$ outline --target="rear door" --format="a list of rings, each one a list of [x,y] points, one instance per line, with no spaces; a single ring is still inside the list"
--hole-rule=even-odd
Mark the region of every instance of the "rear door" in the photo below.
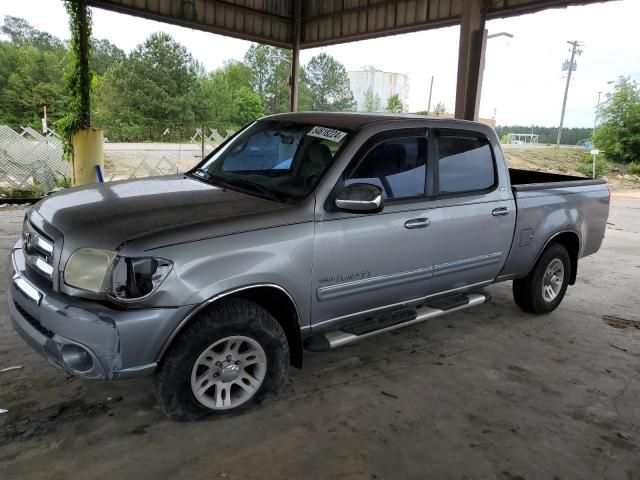
[[[429,246],[433,239],[430,224],[434,204],[426,196],[425,183],[428,173],[426,128],[388,132],[374,137],[363,146],[348,166],[334,189],[336,193],[349,183],[373,183],[383,190],[384,209],[377,213],[350,213],[338,210],[333,204],[331,195],[325,203],[318,201],[312,279],[312,318],[315,325],[424,296],[429,288],[432,266],[432,252]]]
[[[461,289],[474,285],[490,283],[495,278],[506,260],[512,241],[516,215],[515,204],[507,186],[506,169],[498,167],[491,142],[483,134],[465,131],[435,130],[433,136],[435,156],[434,168],[437,212],[432,220],[437,240],[431,244],[434,250],[434,267],[433,286],[439,292]]]

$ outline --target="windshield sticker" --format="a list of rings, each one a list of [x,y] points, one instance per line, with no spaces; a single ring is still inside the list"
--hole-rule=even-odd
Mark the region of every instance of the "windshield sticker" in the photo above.
[[[319,138],[332,141],[337,143],[341,141],[347,134],[347,133],[337,130],[329,128],[319,126],[315,126],[306,135]]]

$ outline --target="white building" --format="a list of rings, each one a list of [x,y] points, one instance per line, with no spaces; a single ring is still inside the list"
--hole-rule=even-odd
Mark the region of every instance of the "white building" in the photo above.
[[[356,110],[361,111],[366,111],[365,104],[365,100],[367,92],[370,88],[374,96],[379,98],[379,105],[376,111],[383,111],[387,104],[388,98],[396,94],[399,95],[401,101],[404,107],[403,110],[408,112],[409,82],[408,75],[382,71],[371,69],[357,71],[347,71],[350,82],[352,91],[357,104]]]

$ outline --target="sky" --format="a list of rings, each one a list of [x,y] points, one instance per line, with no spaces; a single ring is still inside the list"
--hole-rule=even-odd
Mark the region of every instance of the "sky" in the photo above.
[[[581,40],[583,53],[577,59],[577,69],[572,76],[565,120],[565,127],[592,127],[598,92],[612,92],[611,81],[627,75],[640,83],[640,51],[637,22],[640,17],[640,0],[620,0],[585,6],[549,10],[539,13],[486,22],[489,33],[510,32],[515,38],[499,37],[488,39],[480,113],[480,117],[495,118],[499,125],[531,125],[556,126],[559,122],[565,79],[561,64],[570,56],[569,40]],[[300,53],[303,65],[314,55],[324,51],[341,61],[348,70],[358,70],[371,64],[380,70],[408,74],[410,86],[408,102],[410,111],[426,110],[430,78],[434,77],[432,106],[441,101],[450,112],[454,109],[459,30],[457,26],[307,50]],[[94,37],[107,39],[128,53],[153,32],[165,31],[187,47],[208,70],[214,70],[230,59],[242,60],[250,42],[93,8]],[[61,0],[0,0],[0,18],[9,15],[22,17],[35,27],[65,39],[69,38],[67,17]]]

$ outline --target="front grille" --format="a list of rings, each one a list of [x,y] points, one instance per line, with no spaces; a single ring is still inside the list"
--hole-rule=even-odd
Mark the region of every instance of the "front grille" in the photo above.
[[[54,241],[43,233],[31,225],[29,221],[25,219],[23,226],[22,240],[22,244],[27,265],[36,272],[48,279],[52,280],[53,273],[54,269],[53,265],[54,253]]]
[[[44,335],[50,338],[54,336],[53,332],[47,329],[34,317],[30,314],[16,302],[14,300],[14,305],[16,309],[30,325]]]

